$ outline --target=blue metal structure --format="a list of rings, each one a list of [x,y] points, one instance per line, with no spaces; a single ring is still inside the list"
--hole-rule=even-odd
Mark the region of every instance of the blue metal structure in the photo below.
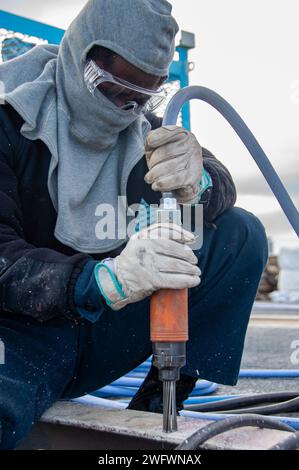
[[[183,88],[189,86],[189,74],[188,67],[189,69],[188,54],[188,48],[180,46],[176,48],[179,55],[179,61],[173,61],[170,70],[170,74],[169,81],[179,80],[180,84],[180,88]],[[191,128],[190,109],[190,102],[187,102],[182,109],[182,119],[183,127],[188,130],[192,129]]]
[[[45,40],[52,44],[59,44],[61,41],[65,31],[62,29],[58,28],[17,15],[0,10],[0,28],[24,34]],[[169,82],[179,81],[181,89],[189,85],[188,60],[188,49],[195,47],[192,45],[185,46],[181,45],[176,49],[179,56],[179,60],[172,63],[170,70]],[[182,110],[182,119],[183,127],[190,130],[190,104],[186,103]],[[186,35],[187,33],[182,33]]]
[[[53,44],[59,44],[64,34],[64,30],[17,15],[13,14],[0,10],[0,28],[2,28],[24,34],[29,36],[33,36],[39,38],[44,39]]]

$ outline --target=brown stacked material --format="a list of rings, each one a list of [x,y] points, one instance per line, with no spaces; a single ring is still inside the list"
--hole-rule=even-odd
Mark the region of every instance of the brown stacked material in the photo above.
[[[277,256],[273,255],[269,257],[268,262],[262,275],[257,294],[256,299],[262,301],[267,301],[271,300],[268,294],[276,290],[277,290],[278,284],[279,268],[278,263]]]

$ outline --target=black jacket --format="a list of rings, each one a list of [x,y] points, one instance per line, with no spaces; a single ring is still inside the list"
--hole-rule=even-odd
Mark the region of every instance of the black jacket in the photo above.
[[[24,121],[12,107],[6,104],[0,106],[0,311],[31,316],[41,321],[63,315],[69,318],[75,318],[78,313],[74,300],[74,291],[77,279],[88,261],[102,259],[107,256],[114,256],[121,251],[97,255],[91,255],[80,253],[61,243],[53,236],[57,215],[49,195],[47,185],[48,170],[51,156],[48,147],[40,140],[32,141],[25,138],[20,134],[20,129]],[[207,225],[225,210],[234,205],[236,197],[235,186],[227,169],[208,151],[204,149],[204,166],[213,179],[213,190],[207,198],[204,208],[204,221]],[[142,197],[150,204],[157,204],[162,194],[153,191],[144,181],[144,176],[147,171],[146,161],[143,157],[130,174],[127,187],[127,197],[129,205],[140,201]],[[161,126],[161,119],[152,115],[148,117],[154,128]]]

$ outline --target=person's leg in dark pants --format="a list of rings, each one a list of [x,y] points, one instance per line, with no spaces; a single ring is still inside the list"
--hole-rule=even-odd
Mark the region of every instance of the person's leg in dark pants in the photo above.
[[[41,324],[34,320],[23,316],[0,312],[0,338],[4,347],[4,361],[0,365],[0,449],[14,449],[17,445],[43,413],[47,409],[60,397],[73,375],[77,352],[78,330],[68,320],[54,320]]]
[[[186,377],[203,378],[229,385],[235,384],[238,376],[246,331],[251,310],[262,272],[267,260],[267,241],[263,225],[254,215],[240,208],[234,208],[225,212],[215,220],[218,229],[205,229],[203,247],[196,253],[199,259],[198,264],[202,271],[201,285],[189,290],[189,340],[187,344],[187,364],[181,371]],[[75,380],[65,396],[78,396],[109,384],[139,365],[151,355],[149,312],[149,298],[144,301],[129,305],[116,312],[108,308],[97,322],[82,329],[80,361],[77,365]],[[158,381],[152,380],[154,390]]]

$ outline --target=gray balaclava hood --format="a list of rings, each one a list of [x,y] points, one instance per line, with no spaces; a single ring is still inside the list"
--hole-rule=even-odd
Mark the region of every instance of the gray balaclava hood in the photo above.
[[[135,66],[152,75],[163,76],[168,74],[175,48],[174,39],[179,27],[171,15],[172,7],[166,0],[90,0],[68,28],[59,47],[54,45],[39,45],[23,55],[0,65],[0,78],[4,86],[4,94],[0,97],[13,106],[25,120],[20,133],[30,140],[42,139],[52,153],[48,176],[48,189],[57,214],[55,237],[63,243],[85,253],[101,253],[117,248],[125,239],[100,239],[96,231],[96,226],[101,213],[100,204],[109,204],[116,209],[119,196],[126,195],[127,180],[131,170],[144,154],[144,139],[151,126],[142,113],[136,116],[133,112],[120,109],[97,90],[94,97],[89,93],[84,82],[83,71],[87,53],[96,44],[112,49]],[[116,216],[116,230],[118,224]]]

